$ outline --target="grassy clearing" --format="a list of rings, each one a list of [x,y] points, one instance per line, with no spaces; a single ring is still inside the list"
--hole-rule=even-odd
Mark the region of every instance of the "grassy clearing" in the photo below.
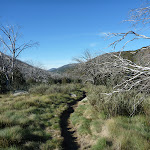
[[[71,85],[67,85],[67,89],[61,89],[59,85],[55,87],[61,91],[50,92],[51,87],[43,91],[43,86],[38,87],[38,92],[32,87],[32,94],[24,95],[20,96],[4,95],[0,95],[0,149],[18,150],[31,150],[31,149],[35,150],[39,149],[44,150],[57,149],[61,149],[62,138],[60,128],[60,116],[63,111],[67,108],[67,104],[77,99],[82,96],[82,92],[79,91],[79,87],[74,87]],[[70,96],[70,92],[74,93],[78,96],[74,98]]]
[[[130,117],[121,115],[113,116],[109,118],[106,116],[108,115],[103,112],[99,112],[90,104],[89,99],[88,101],[84,101],[79,103],[79,105],[71,116],[71,121],[72,123],[75,127],[77,131],[78,142],[79,141],[81,145],[81,149],[102,150],[112,150],[116,149],[121,150],[149,150],[150,148],[150,123],[146,115],[144,114],[138,114],[131,118]],[[148,111],[147,108],[150,103],[150,99],[147,99],[147,104],[145,109]]]

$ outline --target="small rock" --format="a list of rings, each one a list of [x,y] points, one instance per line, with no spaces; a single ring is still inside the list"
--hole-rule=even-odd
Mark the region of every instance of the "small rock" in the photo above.
[[[16,90],[13,94],[13,96],[23,95],[24,94],[28,94],[28,92],[23,90]]]
[[[76,94],[71,94],[71,97],[77,97]]]
[[[83,101],[88,101],[88,98],[86,97],[81,101],[85,102]]]

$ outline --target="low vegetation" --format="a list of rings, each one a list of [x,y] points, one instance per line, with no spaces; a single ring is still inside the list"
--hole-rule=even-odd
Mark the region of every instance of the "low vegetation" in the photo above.
[[[139,100],[143,98],[144,100],[145,96],[143,93],[142,93],[135,91],[137,90],[132,90],[121,93],[120,91],[120,93],[106,94],[104,93],[110,93],[112,92],[112,88],[101,85],[97,86],[92,85],[88,86],[89,94],[89,103],[99,112],[103,112],[107,117],[108,118],[112,116],[123,115],[129,116],[134,114],[138,114],[143,112],[143,103],[138,104],[138,107],[136,104],[134,107],[134,104],[138,103]]]
[[[68,84],[62,85],[64,84],[57,84],[59,85],[55,84],[51,85],[44,84],[41,84],[37,86],[36,84],[34,87],[30,88],[30,89],[29,91],[34,94],[46,94],[61,93],[63,94],[68,93],[72,93],[70,92],[77,90],[75,89],[80,89],[81,87],[81,85],[79,84]]]
[[[130,117],[130,113],[134,110],[133,101],[137,100],[143,96],[143,93],[138,93],[138,95],[136,91],[131,91],[127,93],[120,93],[113,96],[109,97],[105,95],[101,95],[100,93],[107,92],[111,91],[111,88],[109,89],[104,86],[95,86],[91,85],[87,87],[88,95],[88,99],[81,102],[79,104],[75,111],[71,116],[71,122],[77,131],[75,136],[78,136],[78,141],[81,145],[81,149],[102,150],[112,150],[116,149],[121,150],[149,150],[150,148],[150,116],[149,118],[150,112],[150,97],[147,97],[138,107],[132,117]]]
[[[63,140],[61,136],[60,121],[60,115],[68,106],[67,104],[77,99],[82,96],[82,92],[78,90],[80,89],[79,85],[74,85],[70,84],[65,86],[55,85],[50,86],[46,85],[41,85],[34,87],[29,90],[30,94],[15,96],[7,94],[8,95],[0,95],[0,134],[0,149],[20,150],[25,149],[31,150],[31,149],[35,150],[39,149],[44,150],[57,149],[61,149],[61,145]],[[71,93],[77,95],[77,97],[71,97]]]

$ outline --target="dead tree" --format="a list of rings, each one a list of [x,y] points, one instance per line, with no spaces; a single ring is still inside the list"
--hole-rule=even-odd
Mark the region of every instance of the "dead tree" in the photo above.
[[[114,85],[114,89],[112,93],[106,93],[108,94],[112,94],[116,92],[120,92],[129,91],[132,89],[135,89],[147,95],[149,95],[150,91],[150,54],[146,54],[148,55],[143,57],[147,58],[147,62],[142,64],[143,63],[137,63],[130,60],[126,59],[121,56],[121,54],[127,44],[136,40],[145,39],[150,39],[150,37],[142,34],[140,34],[132,30],[125,33],[109,33],[107,36],[110,38],[116,37],[119,39],[113,40],[115,41],[108,46],[112,46],[115,49],[118,44],[123,41],[125,41],[121,49],[119,55],[114,55],[115,59],[115,62],[119,62],[117,63],[116,63],[118,68],[123,68],[121,69],[125,71],[123,72],[132,72],[132,75],[128,76],[128,78],[115,86]],[[147,26],[149,27],[150,19],[150,7],[148,3],[147,2],[146,6],[139,8],[131,10],[129,14],[129,19],[125,21],[129,21],[135,27],[139,25],[143,25],[143,29],[146,25]],[[140,104],[144,101],[145,97],[143,97],[136,101],[134,105],[135,109],[134,110],[131,114],[131,116],[133,115],[135,111],[139,104]],[[129,35],[133,35],[131,39],[126,41],[125,40]],[[142,49],[142,51],[145,51],[147,49],[149,49],[149,46]],[[144,59],[141,55],[140,58],[141,60]],[[141,29],[140,32],[142,31]]]
[[[1,68],[0,69],[5,75],[7,82],[6,81],[8,87],[9,80],[9,77],[7,69],[7,64],[5,63],[6,61],[4,59],[4,55],[1,51],[0,54],[0,66]]]
[[[11,25],[5,26],[1,24],[0,27],[0,41],[1,45],[5,48],[5,50],[11,54],[11,72],[12,76],[11,74],[12,82],[13,82],[14,75],[15,61],[18,56],[19,56],[22,51],[28,48],[30,48],[34,46],[37,46],[38,44],[37,42],[35,43],[31,41],[30,41],[26,43],[18,44],[19,39],[21,36],[20,32],[19,31],[20,27]]]
[[[93,85],[95,81],[94,79],[96,75],[95,68],[96,70],[95,65],[93,62],[93,58],[89,51],[87,49],[84,53],[84,55],[79,58],[74,58],[75,61],[79,63],[76,65],[75,74],[78,75],[80,74],[80,78],[82,79],[84,83],[89,82],[93,83]]]
[[[80,59],[76,60],[80,63],[79,67],[81,67],[82,73],[81,75],[86,77],[86,80],[91,80],[94,84],[94,77],[98,75],[96,74],[101,74],[105,76],[106,73],[108,73],[115,76],[117,74],[123,74],[127,75],[121,81],[114,86],[112,92],[110,93],[100,93],[110,96],[115,93],[126,92],[135,89],[140,92],[146,94],[144,95],[149,95],[150,91],[150,57],[146,55],[147,61],[149,61],[144,64],[137,63],[123,57],[122,54],[126,45],[131,42],[142,39],[150,39],[150,37],[142,34],[140,34],[132,30],[129,31],[125,33],[111,33],[107,34],[108,39],[109,38],[115,38],[113,43],[112,43],[108,46],[112,46],[114,50],[119,43],[124,42],[123,46],[122,47],[118,53],[112,53],[106,54],[100,57],[92,58],[92,60],[89,54],[87,54],[83,57],[82,58],[86,61],[82,61],[82,59]],[[135,26],[139,23],[145,25],[149,25],[150,17],[150,6],[146,6],[146,7],[135,9],[130,11],[130,18],[126,21],[132,22],[135,28]],[[135,111],[139,104],[140,104],[144,101],[145,97],[141,97],[140,99],[136,100],[134,106],[135,110],[131,113],[131,117],[135,112]],[[132,38],[130,40],[126,40],[129,35],[132,35]],[[141,59],[145,59],[142,56],[141,57]],[[148,47],[144,49],[148,49],[150,47]]]

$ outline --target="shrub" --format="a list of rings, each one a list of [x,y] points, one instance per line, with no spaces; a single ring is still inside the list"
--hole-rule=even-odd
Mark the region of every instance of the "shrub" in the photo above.
[[[79,79],[76,79],[68,77],[63,77],[63,74],[62,77],[55,78],[50,76],[49,77],[47,82],[49,82],[47,83],[51,85],[54,84],[62,84],[75,83],[79,83],[83,82]]]
[[[37,83],[35,79],[31,78],[29,78],[30,79],[27,79],[26,83],[28,84],[26,85],[32,86],[30,85],[35,85]]]
[[[2,72],[0,72],[0,93],[5,93],[7,90],[7,80],[5,74]]]
[[[13,77],[14,76],[13,82],[11,82],[11,87],[12,85],[13,90],[24,89],[26,88],[26,81],[23,76],[23,75],[18,68],[15,68],[13,73],[14,73]]]
[[[142,111],[142,104],[139,104],[138,107],[134,107],[134,104],[138,102],[138,100],[144,95],[140,93],[138,93],[134,90],[128,91],[129,92],[119,93],[115,93],[111,95],[107,95],[103,93],[106,93],[111,92],[111,89],[106,88],[106,86],[92,86],[90,90],[89,99],[90,104],[98,111],[100,112],[104,112],[107,116],[108,117],[119,115],[125,115],[129,116],[132,112],[138,113]]]
[[[62,93],[67,94],[68,92],[68,94],[73,91],[77,90],[79,87],[77,84],[69,84],[61,85],[59,84],[55,85],[57,84],[52,85],[43,84],[36,86],[32,87],[29,91],[32,93],[37,94],[49,94],[58,93]]]
[[[30,92],[34,94],[44,94],[47,89],[49,88],[49,86],[45,84],[40,84],[42,85],[36,85],[29,89]]]

